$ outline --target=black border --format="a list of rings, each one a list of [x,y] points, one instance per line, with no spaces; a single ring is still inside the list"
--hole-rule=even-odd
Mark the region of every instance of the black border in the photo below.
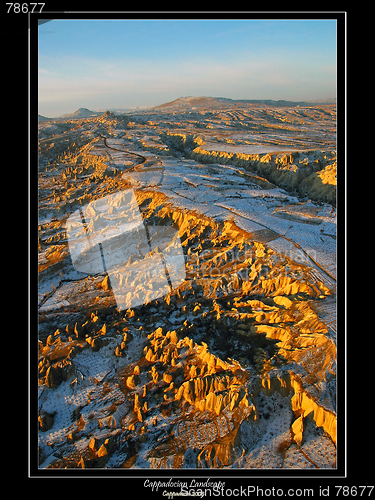
[[[346,110],[346,12],[254,12],[234,11],[228,12],[166,11],[149,12],[137,11],[95,13],[79,11],[76,2],[71,12],[48,10],[46,5],[42,13],[28,16],[30,42],[29,51],[30,55],[28,63],[30,92],[29,107],[30,112],[29,125],[30,157],[29,189],[30,273],[29,360],[29,452],[28,477],[33,478],[63,477],[124,478],[138,482],[142,487],[144,479],[157,479],[166,481],[170,478],[187,478],[209,478],[225,481],[227,487],[238,487],[238,480],[246,480],[244,485],[253,484],[263,488],[272,488],[275,481],[280,484],[280,488],[287,488],[285,481],[289,482],[294,479],[288,487],[297,487],[297,481],[304,479],[304,487],[314,488],[314,496],[318,495],[317,485],[323,486],[328,479],[334,479],[335,484],[340,484],[347,474],[346,431],[347,426],[346,413],[347,392],[346,387],[346,343],[344,339],[346,332],[346,216]],[[38,124],[37,96],[38,78],[37,72],[38,50],[37,21],[51,19],[58,19],[304,19],[337,19],[337,58],[338,162],[339,166],[337,198],[338,226],[337,252],[338,274],[338,322],[340,333],[338,344],[338,426],[337,469],[331,471],[284,469],[280,470],[224,469],[161,470],[153,469],[38,469],[37,460],[37,425],[35,425],[37,412],[37,373],[35,361],[37,357],[37,341],[38,318],[37,309],[37,258],[37,187],[38,181],[37,170],[38,142],[37,138]],[[65,3],[64,10],[70,9]],[[147,489],[141,491],[146,493]]]

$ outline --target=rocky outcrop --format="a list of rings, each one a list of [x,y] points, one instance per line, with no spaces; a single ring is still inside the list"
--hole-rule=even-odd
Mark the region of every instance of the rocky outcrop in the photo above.
[[[42,411],[39,415],[38,420],[39,424],[39,428],[41,432],[45,432],[49,430],[53,427],[54,421],[54,416],[55,416],[57,412],[51,413],[45,412],[47,411]]]
[[[65,331],[56,330],[53,336],[48,336],[44,343],[39,341],[39,385],[45,385],[50,388],[56,388],[64,381],[70,378],[75,372],[74,364],[72,361],[76,355],[86,349],[91,348],[91,352],[97,352],[108,343],[108,338],[105,337],[106,333],[106,324],[101,325],[97,316],[93,313],[90,319],[86,321],[81,325],[76,324],[73,326],[67,325]],[[125,349],[125,341],[122,349]]]
[[[306,193],[311,199],[331,203],[332,205],[336,205],[336,196],[337,174],[337,165],[335,160],[334,162],[328,165],[322,170],[313,173],[309,176],[303,179],[299,187],[300,193]]]
[[[245,168],[247,170],[258,174],[277,186],[289,190],[298,192],[303,195],[307,195],[313,200],[326,202],[336,205],[336,156],[334,152],[310,151],[304,152],[265,154],[266,155],[237,153],[223,151],[207,150],[198,145],[190,152],[190,157],[201,162],[223,163]]]
[[[207,459],[211,466],[230,465],[238,454],[235,450],[239,443],[235,442],[238,429],[244,419],[255,415],[255,408],[249,400],[247,390],[241,385],[244,381],[245,373],[236,362],[228,363],[213,355],[207,348],[207,344],[199,345],[187,337],[179,340],[175,330],[164,333],[160,327],[148,336],[150,347],[145,348],[145,358],[151,366],[147,390],[142,391],[147,400],[147,394],[156,395],[152,386],[164,387],[164,405],[172,405],[177,420],[168,436],[148,454],[153,467],[159,467],[175,461],[178,456],[182,457],[187,449],[193,446],[201,449],[201,455],[198,459],[198,464]],[[139,397],[136,393],[134,401],[134,412],[139,420],[142,405]],[[146,414],[142,416],[142,422],[154,405],[151,400],[146,409]],[[159,369],[154,368],[159,365]]]

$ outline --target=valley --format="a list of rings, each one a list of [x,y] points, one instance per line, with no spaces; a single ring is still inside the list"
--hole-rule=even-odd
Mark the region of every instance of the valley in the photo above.
[[[38,278],[39,468],[226,469],[336,469],[336,196],[337,174],[336,104],[246,101],[219,98],[187,97],[153,108],[120,114],[83,111],[58,119],[39,119],[38,197]]]

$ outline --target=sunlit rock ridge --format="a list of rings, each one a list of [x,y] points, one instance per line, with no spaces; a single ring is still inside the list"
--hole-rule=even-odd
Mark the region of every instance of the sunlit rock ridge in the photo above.
[[[145,111],[96,114],[83,108],[69,116],[39,121],[39,223],[38,230],[39,310],[38,355],[39,387],[39,467],[44,468],[181,468],[336,469],[336,104],[331,102],[311,103],[237,101],[221,98],[187,97]],[[123,266],[110,271],[103,265],[108,252],[101,223],[107,218],[112,227],[122,227],[126,213],[115,205],[116,193],[130,193],[142,238]],[[101,251],[93,255],[103,266],[84,273],[72,257],[72,244],[68,230],[71,219],[82,225],[80,238],[101,234]],[[168,274],[167,244],[156,244],[168,235],[182,251],[183,269],[178,282]],[[128,268],[136,269],[142,258],[163,262],[167,270],[151,278],[125,274]],[[120,306],[113,282],[115,273],[131,298],[152,297],[133,307]],[[149,291],[163,287],[167,279],[169,284],[155,300]]]

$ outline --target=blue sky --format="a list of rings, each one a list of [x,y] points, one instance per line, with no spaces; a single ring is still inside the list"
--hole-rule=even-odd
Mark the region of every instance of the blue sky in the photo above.
[[[309,100],[336,97],[336,20],[54,20],[39,26],[38,45],[39,114],[51,117],[72,112],[81,107],[97,110],[157,105],[184,96],[217,96],[238,99],[262,99]]]

